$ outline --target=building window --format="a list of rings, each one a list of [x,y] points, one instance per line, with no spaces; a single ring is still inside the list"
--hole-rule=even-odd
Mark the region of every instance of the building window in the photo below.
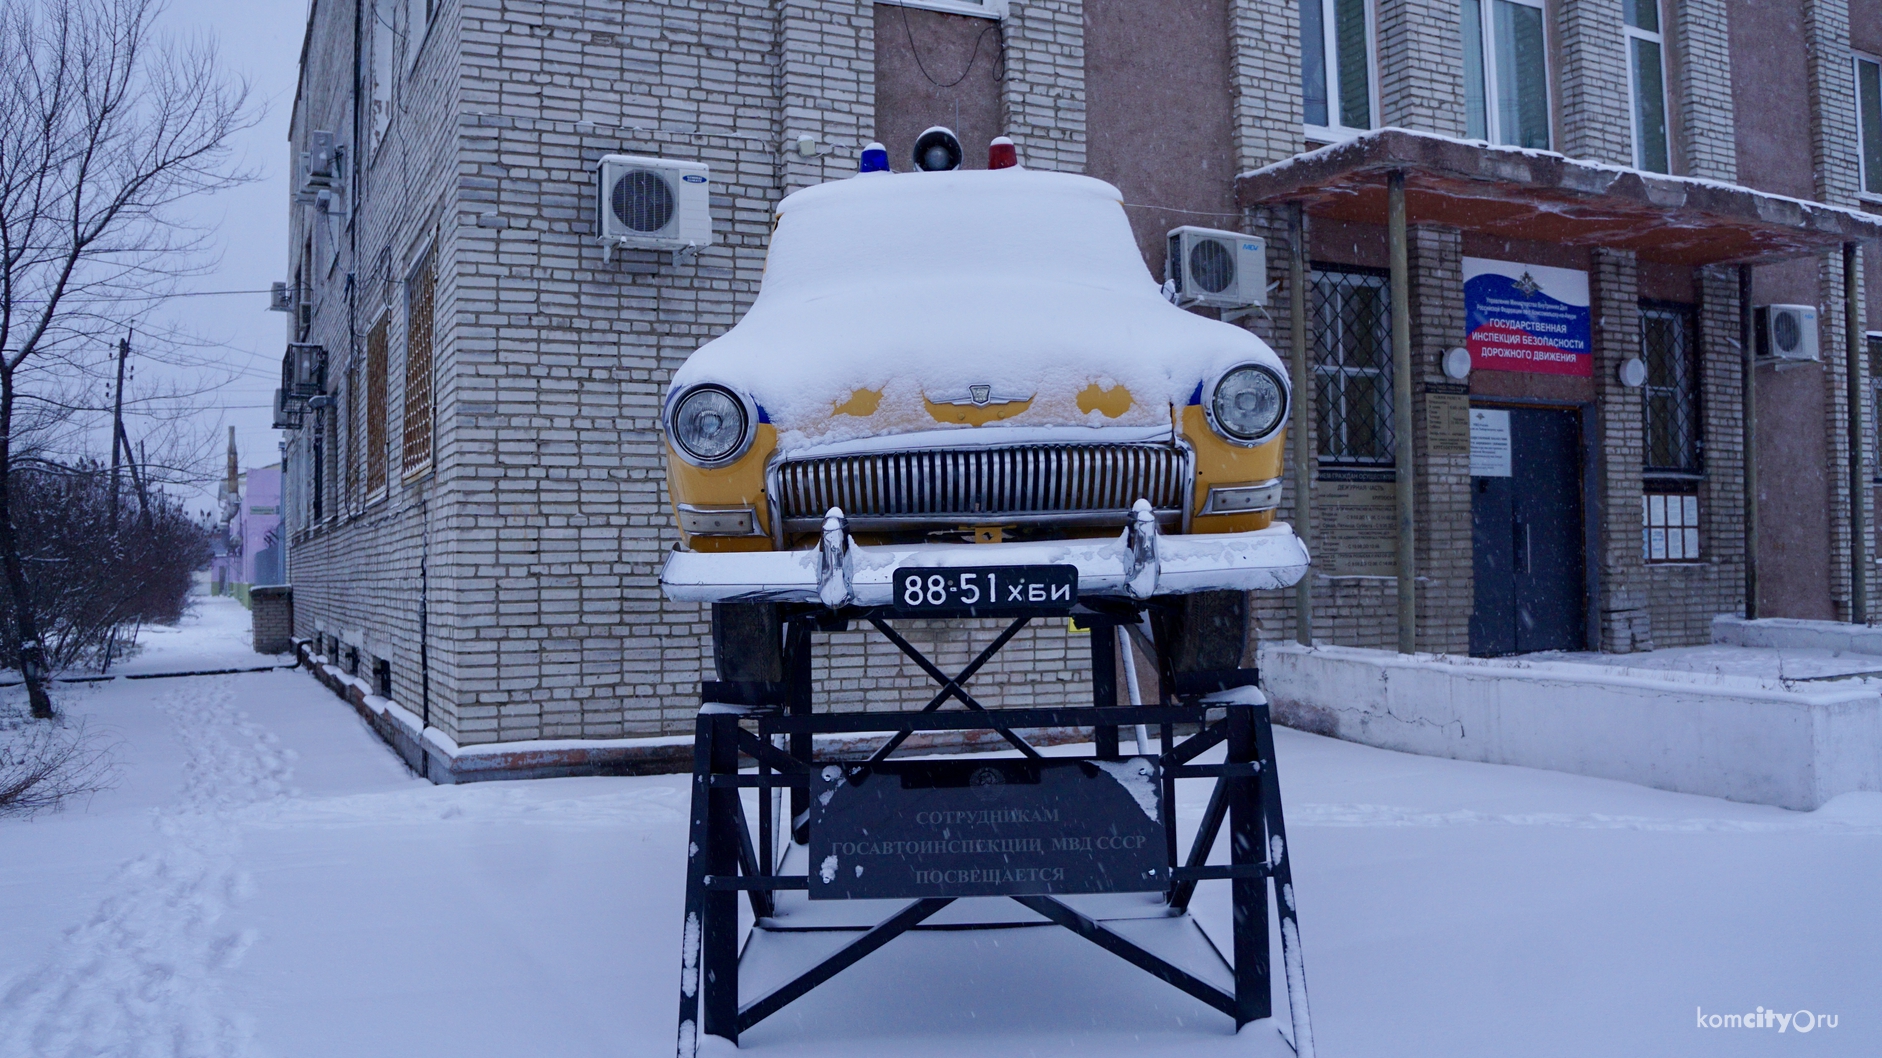
[[[1644,497],[1643,512],[1643,553],[1648,562],[1691,562],[1700,559],[1699,508],[1698,497],[1694,491],[1672,492],[1649,491]]]
[[[427,34],[430,22],[438,7],[436,0],[406,0],[405,37],[404,48],[408,72],[415,69]]]
[[[383,315],[369,333],[366,348],[365,452],[365,488],[368,500],[383,493],[386,487],[387,455],[387,389],[388,319]]]
[[[356,360],[349,364],[345,375],[344,396],[342,407],[344,441],[343,468],[343,508],[356,510],[360,499],[359,482],[360,427],[361,423],[359,403],[360,383],[359,365]]]
[[[310,232],[303,241],[300,263],[295,272],[295,342],[306,342],[311,331],[314,309],[312,293],[312,281],[314,270],[313,236]]]
[[[1855,56],[1855,67],[1862,187],[1867,194],[1882,195],[1882,60],[1866,56]]]
[[[1626,41],[1628,46],[1633,123],[1634,165],[1641,170],[1664,173],[1670,171],[1662,37],[1658,0],[1624,0]]]
[[[1003,18],[1008,14],[1008,0],[875,0],[876,3],[996,19]]]
[[[1374,107],[1373,90],[1374,23],[1371,0],[1299,0],[1302,65],[1303,121],[1310,134],[1335,141],[1372,128]]]
[[[370,142],[375,149],[381,141],[391,122],[393,74],[395,66],[395,10],[392,0],[370,0],[367,6],[371,19],[369,81],[370,94],[369,117]]]
[[[404,417],[402,471],[408,477],[428,470],[432,460],[433,412],[433,318],[435,283],[434,253],[428,249],[407,282],[407,324],[404,387]]]
[[[1548,150],[1551,144],[1547,62],[1543,8],[1539,0],[1462,0],[1461,9],[1468,136],[1493,143]]]
[[[1645,470],[1695,475],[1702,470],[1698,391],[1698,372],[1693,311],[1689,306],[1648,303],[1641,307],[1642,355],[1648,373],[1643,389],[1645,428]]]
[[[337,517],[341,500],[339,474],[339,408],[333,403],[317,413],[317,435],[316,444],[321,464],[320,476],[317,480],[318,496],[318,512],[323,521],[331,521]]]
[[[1312,273],[1309,292],[1314,342],[1314,369],[1319,459],[1322,464],[1391,464],[1394,459],[1389,280],[1377,271],[1320,267]]]

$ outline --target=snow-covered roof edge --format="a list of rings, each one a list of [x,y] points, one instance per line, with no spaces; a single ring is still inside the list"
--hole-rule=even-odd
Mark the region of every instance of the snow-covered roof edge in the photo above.
[[[1238,174],[1236,180],[1280,174],[1291,168],[1322,160],[1390,135],[1401,135],[1434,142],[1453,144],[1518,157],[1554,160],[1585,170],[1635,176],[1648,183],[1661,182],[1737,192],[1794,205],[1808,211],[1827,211],[1845,216],[1858,223],[1882,228],[1882,216],[1859,209],[1785,195],[1731,182],[1701,177],[1658,173],[1591,160],[1574,158],[1555,151],[1494,144],[1486,140],[1457,137],[1421,130],[1387,126]]]

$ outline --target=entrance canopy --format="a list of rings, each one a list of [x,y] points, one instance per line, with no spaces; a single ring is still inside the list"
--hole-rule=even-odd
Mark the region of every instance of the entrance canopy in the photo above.
[[[1298,201],[1310,215],[1363,223],[1381,224],[1387,215],[1387,180],[1393,170],[1405,173],[1407,215],[1413,223],[1435,223],[1511,239],[1636,251],[1641,259],[1690,266],[1723,263],[1760,264],[1815,254],[1847,243],[1882,239],[1882,217],[1715,181],[1664,175],[1567,158],[1555,153],[1465,141],[1400,129],[1383,129],[1240,175],[1236,185],[1239,205],[1252,207]]]

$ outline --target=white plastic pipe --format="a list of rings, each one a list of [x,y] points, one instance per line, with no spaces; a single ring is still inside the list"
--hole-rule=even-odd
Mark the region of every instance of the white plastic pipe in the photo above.
[[[1134,648],[1125,626],[1116,626],[1116,634],[1122,655],[1130,705],[1139,708],[1143,703],[1134,658]],[[1138,752],[1142,755],[1149,755],[1147,725],[1137,724],[1134,729]]]

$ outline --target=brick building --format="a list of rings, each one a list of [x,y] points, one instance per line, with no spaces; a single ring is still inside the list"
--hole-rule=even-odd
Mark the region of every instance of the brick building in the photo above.
[[[1882,0],[1755,5],[1731,0],[1199,0],[1174,6],[1100,0],[665,0],[605,4],[508,0],[314,0],[290,131],[302,168],[292,212],[290,342],[322,354],[320,395],[284,415],[295,630],[409,712],[435,746],[668,735],[689,722],[712,658],[704,613],[659,598],[657,569],[674,540],[656,420],[667,377],[695,347],[729,327],[757,293],[772,209],[787,192],[852,173],[862,144],[881,139],[901,169],[921,128],[950,124],[971,149],[1004,133],[1029,167],[1085,172],[1118,185],[1152,273],[1163,271],[1164,231],[1186,223],[1266,235],[1275,294],[1247,323],[1292,356],[1294,287],[1304,310],[1307,510],[1296,512],[1296,474],[1282,512],[1314,533],[1313,633],[1326,642],[1460,652],[1586,645],[1625,650],[1703,641],[1711,614],[1742,609],[1747,578],[1738,264],[1751,262],[1752,302],[1816,306],[1823,357],[1756,373],[1760,612],[1846,619],[1874,501],[1866,472],[1850,506],[1841,244],[1875,238],[1874,217],[1802,206],[1882,204]],[[1585,374],[1488,369],[1446,375],[1446,354],[1467,344],[1468,275],[1586,289]],[[695,255],[607,251],[594,234],[594,166],[606,154],[657,155],[711,166],[713,243]],[[1071,632],[1031,631],[975,682],[1007,705],[1088,700]],[[927,679],[857,633],[835,633],[843,702],[888,704]],[[1525,473],[1544,473],[1578,514],[1525,523],[1518,476],[1473,475],[1469,417],[1482,411]],[[1394,269],[1385,206],[1392,172],[1408,185],[1404,267]],[[1260,635],[1296,635],[1300,599],[1262,599]],[[967,658],[975,629],[936,625],[921,634],[941,658]],[[1501,641],[1497,621],[1544,613],[1550,637]],[[1400,480],[1414,498],[1411,561],[1395,545]],[[1676,253],[1650,235],[1676,227],[1700,233]],[[1514,525],[1527,557],[1519,574],[1502,544]],[[1858,314],[1882,297],[1882,278],[1871,268]],[[1397,617],[1399,585],[1419,585],[1408,619]],[[1621,365],[1639,358],[1649,377],[1624,384]],[[1464,208],[1474,187],[1498,209]]]

